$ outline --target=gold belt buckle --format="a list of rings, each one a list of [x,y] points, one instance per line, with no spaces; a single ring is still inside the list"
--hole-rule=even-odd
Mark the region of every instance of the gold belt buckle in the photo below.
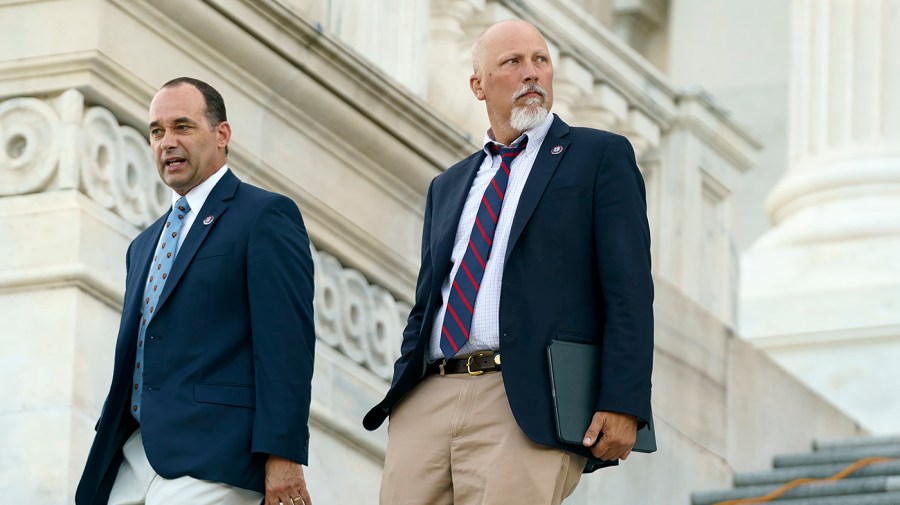
[[[480,375],[484,373],[484,371],[472,371],[471,368],[471,364],[476,355],[472,354],[474,355],[470,355],[467,359],[466,366],[467,373],[471,376],[476,376]]]
[[[445,371],[446,359],[442,359],[439,363],[438,367],[439,367],[440,376],[442,377],[445,376]]]

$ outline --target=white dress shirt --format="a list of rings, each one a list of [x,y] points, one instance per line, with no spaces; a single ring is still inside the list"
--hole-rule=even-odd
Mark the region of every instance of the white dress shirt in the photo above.
[[[227,164],[223,166],[204,181],[193,188],[185,195],[190,209],[185,215],[180,234],[178,237],[178,246],[176,250],[176,257],[198,214],[212,190],[228,170]],[[172,208],[182,196],[172,190]],[[162,233],[156,245],[156,250],[158,250],[163,237]],[[147,277],[149,278],[150,272],[148,269]],[[151,263],[151,271],[153,266]]]
[[[503,272],[503,264],[507,249],[511,227],[520,197],[538,152],[554,119],[554,114],[548,113],[542,124],[525,132],[510,145],[517,146],[527,136],[527,148],[512,161],[510,175],[499,218],[495,231],[490,254],[475,302],[468,342],[458,351],[460,356],[479,351],[499,349],[499,309]],[[453,280],[465,253],[482,197],[500,164],[500,155],[492,155],[488,146],[492,143],[502,147],[507,147],[495,141],[489,129],[484,138],[484,149],[487,154],[476,175],[469,192],[460,217],[451,258],[453,266],[441,289],[442,305],[433,322],[428,358],[431,362],[444,358],[440,345],[441,329]]]

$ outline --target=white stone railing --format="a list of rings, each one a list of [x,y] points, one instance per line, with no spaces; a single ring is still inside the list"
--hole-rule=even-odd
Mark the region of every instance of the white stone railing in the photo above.
[[[83,95],[74,90],[69,90],[55,98],[44,100],[28,97],[13,98],[0,103],[0,197],[76,189],[138,228],[143,228],[158,218],[169,205],[170,190],[159,180],[147,141],[137,129],[120,125],[111,111],[102,107],[85,108]],[[389,380],[393,372],[393,364],[399,354],[400,337],[410,305],[397,300],[384,288],[370,283],[360,271],[343,267],[335,257],[312,247],[316,283],[315,303],[316,331],[319,340],[338,350],[382,379]],[[104,288],[115,284],[90,275],[85,282],[102,284]],[[105,296],[106,303],[119,304],[120,294]]]

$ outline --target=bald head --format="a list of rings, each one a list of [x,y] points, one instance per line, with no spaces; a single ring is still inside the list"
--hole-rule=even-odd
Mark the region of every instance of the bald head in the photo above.
[[[524,32],[532,32],[543,41],[543,37],[539,30],[531,24],[525,21],[517,19],[510,19],[497,22],[484,30],[478,35],[473,43],[472,52],[472,58],[473,72],[477,74],[482,70],[486,49],[494,39],[502,39],[505,37],[509,37],[510,33],[520,34]]]
[[[521,133],[542,123],[552,107],[552,85],[553,69],[547,44],[541,33],[531,24],[521,20],[506,20],[492,25],[477,37],[473,45],[473,74],[470,78],[470,86],[476,98],[485,102],[493,136],[496,140],[505,144],[516,139]]]

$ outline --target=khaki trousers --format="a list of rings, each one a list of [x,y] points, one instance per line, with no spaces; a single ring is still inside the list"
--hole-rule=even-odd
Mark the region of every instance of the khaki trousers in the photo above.
[[[159,476],[152,468],[145,453],[139,428],[129,438],[123,447],[124,459],[120,467],[108,501],[108,505],[255,505],[261,504],[264,497],[262,493],[235,487],[220,483],[200,480],[187,476],[174,479],[166,479]]]
[[[586,461],[582,456],[533,443],[519,428],[510,409],[500,371],[477,376],[462,374],[428,376],[391,412],[388,429],[389,437],[380,496],[380,505],[464,505],[559,504],[575,490]]]

